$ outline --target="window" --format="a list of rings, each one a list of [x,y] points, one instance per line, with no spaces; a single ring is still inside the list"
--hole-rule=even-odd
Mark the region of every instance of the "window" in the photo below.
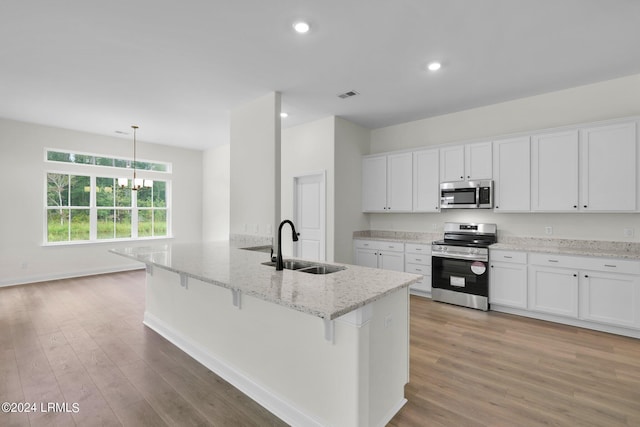
[[[133,161],[128,159],[122,159],[102,156],[98,155],[82,154],[62,151],[46,150],[46,160],[52,162],[70,163],[74,164],[91,165],[107,167],[124,168],[133,168]],[[170,164],[158,162],[136,161],[135,166],[137,170],[143,170],[163,172],[170,172]]]
[[[90,177],[53,173],[48,173],[47,178],[47,233],[49,242],[84,240],[89,240],[90,236]]]
[[[67,153],[47,150],[47,161],[74,163],[63,169],[78,169],[94,171],[96,173],[83,173],[60,171],[50,171],[46,173],[46,223],[45,227],[46,243],[61,244],[65,242],[83,242],[146,238],[165,237],[170,236],[168,192],[170,181],[159,179],[144,179],[144,187],[136,191],[118,185],[118,176],[120,172],[112,170],[118,160],[102,156]],[[168,171],[171,164],[164,164]],[[146,163],[151,166],[160,163]]]

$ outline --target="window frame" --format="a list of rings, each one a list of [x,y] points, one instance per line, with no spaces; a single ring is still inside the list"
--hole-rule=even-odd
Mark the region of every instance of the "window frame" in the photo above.
[[[117,186],[117,179],[126,176],[131,181],[133,170],[109,166],[54,161],[46,159],[49,151],[72,153],[67,150],[45,148],[44,152],[45,164],[43,179],[44,183],[43,200],[43,235],[42,246],[57,246],[80,245],[168,239],[173,238],[172,231],[172,181],[170,172],[145,170],[138,170],[138,177],[155,181],[161,181],[165,183],[165,207],[144,207],[143,210],[161,210],[165,211],[166,234],[161,236],[155,236],[155,227],[152,221],[152,236],[138,237],[139,210],[137,203],[137,194],[131,196],[131,207],[109,207],[97,206],[96,188],[97,178],[112,178]],[[50,173],[74,176],[88,176],[90,183],[90,196],[89,206],[76,207],[72,206],[65,206],[61,209],[85,209],[89,211],[89,223],[90,227],[89,240],[48,241],[48,215],[50,210],[57,210],[61,207],[49,206],[48,193],[48,177]],[[98,209],[118,209],[131,211],[131,237],[116,237],[105,239],[97,239],[98,232],[97,215]],[[78,154],[100,157],[114,157],[97,154],[72,152]],[[173,164],[164,162],[151,162],[155,163],[165,163],[170,171]]]

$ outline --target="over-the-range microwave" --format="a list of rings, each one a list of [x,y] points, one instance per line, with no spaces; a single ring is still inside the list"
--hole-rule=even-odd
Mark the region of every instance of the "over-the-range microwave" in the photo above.
[[[441,200],[440,205],[441,209],[449,209],[453,208],[464,209],[489,209],[493,207],[493,180],[479,180],[477,181],[453,182],[440,183],[440,190]]]

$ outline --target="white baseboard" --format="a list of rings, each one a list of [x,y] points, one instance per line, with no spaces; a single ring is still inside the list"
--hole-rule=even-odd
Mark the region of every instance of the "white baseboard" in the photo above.
[[[389,411],[388,412],[377,425],[380,427],[385,427],[391,420],[400,410],[408,401],[406,398],[403,398]]]
[[[143,269],[146,267],[142,264],[136,266],[132,266],[130,264],[126,266],[105,268],[86,270],[80,270],[69,272],[22,277],[5,280],[0,280],[0,287],[4,287],[57,280],[88,276],[137,270]]]
[[[310,415],[301,411],[285,399],[249,378],[229,364],[190,340],[171,328],[164,322],[153,315],[145,311],[143,323],[175,345],[203,365],[227,381],[268,410],[288,424],[296,426],[322,427],[323,424]]]
[[[619,335],[640,339],[640,330],[610,325],[601,324],[594,322],[587,321],[549,314],[535,312],[527,310],[491,304],[489,309],[493,311],[516,315],[573,326]]]

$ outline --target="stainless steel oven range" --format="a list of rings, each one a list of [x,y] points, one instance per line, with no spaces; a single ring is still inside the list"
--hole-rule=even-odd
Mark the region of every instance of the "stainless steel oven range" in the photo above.
[[[454,304],[487,311],[489,307],[488,298],[489,283],[488,279],[489,273],[489,246],[497,241],[497,224],[453,223],[445,223],[444,232],[444,240],[432,242],[432,300]]]

